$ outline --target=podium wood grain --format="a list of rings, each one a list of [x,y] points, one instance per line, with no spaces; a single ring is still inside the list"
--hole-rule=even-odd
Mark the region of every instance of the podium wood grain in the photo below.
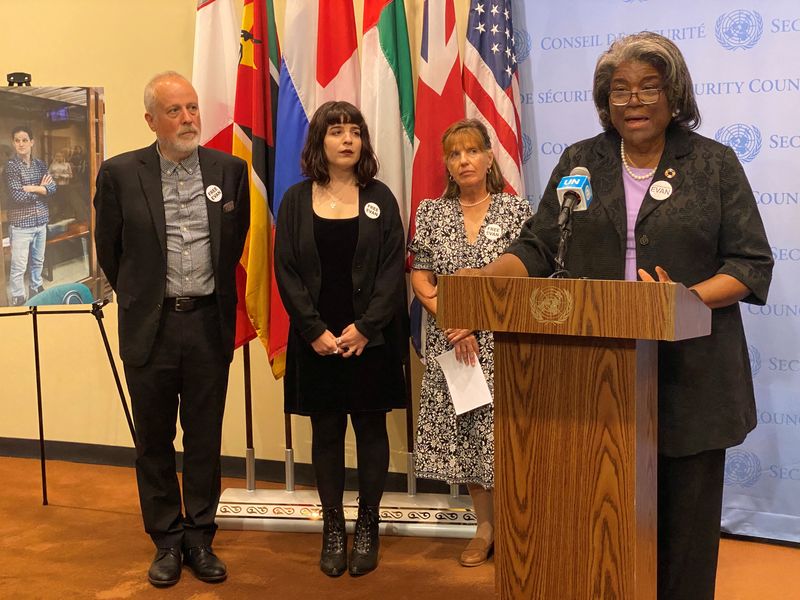
[[[678,340],[710,333],[710,311],[682,286],[636,282],[518,278],[441,277],[439,281],[439,325],[495,331],[495,410],[496,586],[501,598],[510,600],[656,600],[657,340]]]

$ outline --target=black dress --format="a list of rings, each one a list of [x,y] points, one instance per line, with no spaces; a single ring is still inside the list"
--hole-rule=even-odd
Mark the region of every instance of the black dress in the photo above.
[[[404,405],[402,367],[387,344],[368,345],[360,355],[343,358],[339,355],[320,356],[298,333],[294,328],[290,327],[287,351],[287,366],[284,391],[285,412],[304,415],[325,412],[342,412],[385,411]],[[334,336],[339,336],[344,328],[356,320],[353,307],[352,267],[359,233],[359,217],[348,219],[326,219],[313,214],[314,236],[321,265],[321,284],[317,308],[321,318]]]

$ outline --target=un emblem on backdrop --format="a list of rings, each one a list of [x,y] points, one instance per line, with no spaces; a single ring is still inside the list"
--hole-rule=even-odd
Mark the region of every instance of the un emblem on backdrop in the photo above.
[[[522,160],[523,164],[527,163],[531,157],[533,153],[533,144],[530,136],[523,132],[522,137]]]
[[[526,30],[514,28],[513,36],[515,55],[516,55],[517,63],[522,63],[529,57],[532,45],[531,35]]]
[[[731,485],[738,485],[744,487],[752,487],[759,479],[761,475],[761,466],[759,458],[755,453],[739,449],[728,449],[726,457],[724,483],[726,486]]]
[[[735,151],[738,157],[741,162],[750,162],[757,156],[761,149],[762,145],[762,139],[761,134],[758,128],[754,126],[739,123],[720,128],[715,135],[715,139],[719,142],[729,146]]]
[[[761,368],[761,358],[760,353],[756,347],[752,345],[748,345],[748,351],[751,371],[754,378],[757,375]]]
[[[755,46],[763,34],[763,20],[759,12],[746,10],[736,10],[723,14],[717,19],[715,31],[718,42],[725,48],[729,50],[749,49]]]

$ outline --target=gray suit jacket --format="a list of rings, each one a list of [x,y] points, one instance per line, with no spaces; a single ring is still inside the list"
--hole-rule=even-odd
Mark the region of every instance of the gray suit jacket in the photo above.
[[[671,127],[654,181],[669,181],[674,190],[666,200],[656,200],[647,193],[636,221],[637,266],[653,274],[656,264],[664,268],[672,279],[688,287],[719,273],[735,277],[752,291],[744,302],[765,304],[774,261],[750,185],[734,152],[728,147],[694,133]],[[672,456],[685,456],[712,449],[726,448],[740,443],[756,423],[755,404],[747,347],[738,304],[712,311],[712,334],[703,338],[659,344],[659,452]],[[520,237],[507,251],[523,260],[531,277],[552,273],[559,234],[556,222],[559,209],[555,189],[560,179],[578,165],[590,170],[594,199],[587,211],[573,214],[573,233],[565,264],[573,276],[600,279],[623,279],[627,227],[619,135],[613,130],[568,147],[552,175],[537,212],[524,227]],[[675,173],[667,178],[668,168]]]

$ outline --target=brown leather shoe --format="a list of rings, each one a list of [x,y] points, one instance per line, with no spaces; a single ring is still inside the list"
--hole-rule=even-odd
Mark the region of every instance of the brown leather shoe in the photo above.
[[[461,566],[470,567],[478,566],[485,563],[493,550],[493,542],[488,542],[484,539],[479,537],[474,537],[469,543],[462,553],[459,560]]]

